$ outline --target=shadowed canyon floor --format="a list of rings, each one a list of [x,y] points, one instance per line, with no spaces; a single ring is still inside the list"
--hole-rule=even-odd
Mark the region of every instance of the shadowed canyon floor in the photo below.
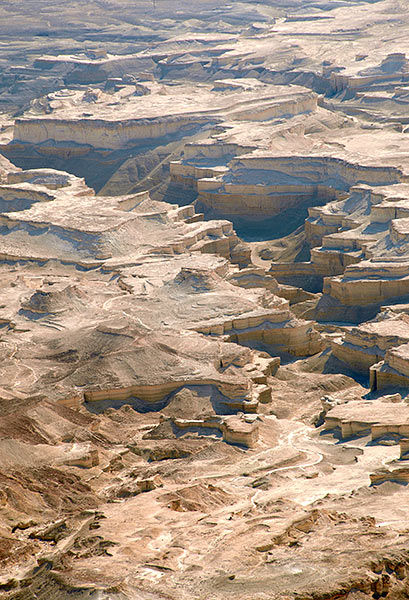
[[[405,599],[409,593],[409,184],[409,13],[405,0],[269,0],[217,2],[99,0],[84,2],[23,1],[0,5],[0,600],[326,600]]]

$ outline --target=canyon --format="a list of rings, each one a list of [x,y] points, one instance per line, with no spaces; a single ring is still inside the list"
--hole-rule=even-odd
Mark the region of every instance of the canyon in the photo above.
[[[409,463],[409,81],[408,12],[405,0],[253,0],[214,2],[101,0],[62,2],[28,0],[0,5],[0,600],[293,600],[402,600],[409,591]]]

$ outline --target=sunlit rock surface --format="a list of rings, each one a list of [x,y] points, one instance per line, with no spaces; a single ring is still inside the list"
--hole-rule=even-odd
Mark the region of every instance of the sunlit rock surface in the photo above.
[[[235,3],[121,0],[78,2],[27,0],[0,6],[0,580],[0,600],[157,600],[374,599],[402,600],[408,590],[409,323],[409,89],[408,10],[403,0],[278,0]]]

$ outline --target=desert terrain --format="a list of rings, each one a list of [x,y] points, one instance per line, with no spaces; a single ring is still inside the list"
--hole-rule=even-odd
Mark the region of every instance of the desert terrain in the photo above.
[[[409,5],[405,0],[239,0],[230,2],[167,0],[18,0],[0,3],[0,600],[402,600],[409,596]]]

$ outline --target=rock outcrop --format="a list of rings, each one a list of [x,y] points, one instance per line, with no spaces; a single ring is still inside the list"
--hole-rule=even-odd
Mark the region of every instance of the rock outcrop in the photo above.
[[[364,323],[347,331],[342,337],[332,340],[332,352],[337,358],[346,363],[354,370],[363,373],[367,375],[371,366],[383,360],[388,350],[405,343],[409,342],[409,322],[408,315],[402,313],[388,318],[388,314],[380,313],[379,317],[372,321]]]
[[[401,402],[399,395],[394,396],[386,396],[377,400],[355,401],[350,402],[336,406],[328,411],[325,417],[325,429],[332,429],[339,426],[343,438],[349,438],[369,431],[373,441],[377,440],[383,436],[391,434],[395,434],[399,436],[406,436],[409,429],[409,405],[405,402]]]
[[[175,137],[182,129],[200,127],[210,122],[217,123],[224,118],[241,121],[262,121],[287,115],[313,111],[316,107],[317,98],[315,94],[301,88],[295,88],[289,93],[287,89],[260,83],[255,80],[244,80],[231,88],[218,93],[218,88],[204,85],[192,96],[190,88],[181,85],[171,89],[162,84],[146,81],[145,86],[149,93],[145,97],[135,96],[132,86],[118,91],[118,100],[128,93],[126,106],[119,105],[115,112],[110,109],[116,97],[102,92],[96,95],[94,102],[90,104],[87,97],[81,92],[63,90],[48,96],[50,113],[39,116],[28,113],[25,117],[16,120],[14,132],[14,143],[54,146],[57,153],[59,144],[62,148],[81,146],[115,150],[142,143],[146,145],[146,141],[171,135]],[[131,116],[137,111],[138,118]]]

